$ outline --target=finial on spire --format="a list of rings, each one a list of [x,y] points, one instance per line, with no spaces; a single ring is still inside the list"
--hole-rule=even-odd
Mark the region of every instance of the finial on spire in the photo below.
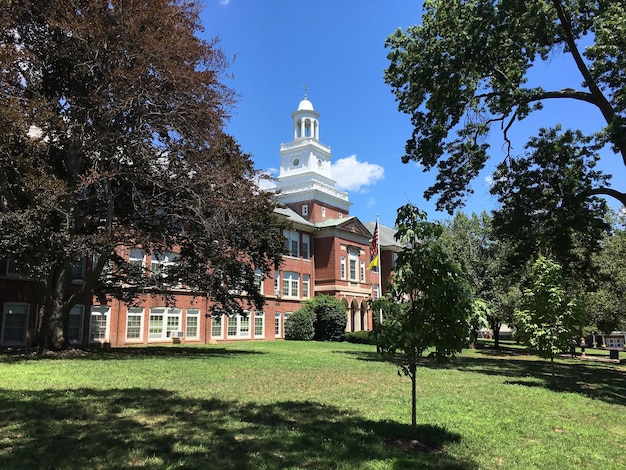
[[[304,99],[307,99],[307,95],[308,87],[307,83],[304,83],[304,85],[302,87],[304,91]]]

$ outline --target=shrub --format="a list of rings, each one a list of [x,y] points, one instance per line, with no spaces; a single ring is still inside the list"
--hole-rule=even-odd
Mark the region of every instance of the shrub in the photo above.
[[[314,336],[313,318],[311,314],[307,309],[301,308],[292,313],[285,321],[284,326],[285,340],[299,340],[310,341]]]
[[[338,299],[334,297],[325,295],[315,297],[307,302],[305,306],[313,311],[314,320],[315,340],[322,341],[343,341],[345,338],[345,332],[347,321],[347,316],[344,304]]]
[[[356,331],[354,332],[349,332],[345,334],[346,341],[352,343],[363,344],[376,345],[376,339],[372,331]]]

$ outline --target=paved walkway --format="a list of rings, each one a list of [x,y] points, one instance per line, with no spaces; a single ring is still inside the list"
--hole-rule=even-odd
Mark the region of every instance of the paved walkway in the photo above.
[[[599,362],[611,363],[615,363],[619,364],[624,359],[612,359],[607,356],[591,355],[585,355],[584,357],[579,354],[572,358],[570,354],[562,354],[561,357],[566,358],[570,358],[574,359],[590,361]],[[623,351],[621,355],[624,355]]]

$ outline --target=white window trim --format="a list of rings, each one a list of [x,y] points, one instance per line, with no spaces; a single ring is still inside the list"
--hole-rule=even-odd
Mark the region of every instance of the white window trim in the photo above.
[[[79,260],[74,263],[73,264],[70,270],[71,281],[76,282],[84,281],[86,277],[87,269],[87,256],[82,256]],[[75,277],[73,270],[79,271]]]
[[[302,277],[301,292],[302,298],[308,299],[311,295],[311,276],[305,273]]]
[[[227,320],[228,324],[226,328],[227,336],[229,338],[241,338],[250,339],[253,332],[252,330],[253,324],[252,316],[249,311],[244,311],[244,315],[236,314],[238,315],[232,315],[227,316]],[[247,317],[248,323],[248,330],[246,333],[242,333],[242,319],[246,319]],[[230,334],[228,326],[231,325],[231,322],[235,322],[235,335]]]
[[[349,262],[348,263],[348,276],[350,281],[358,281],[358,254],[351,250],[350,249],[348,258]],[[353,271],[352,266],[355,266]]]
[[[185,325],[185,339],[199,339],[200,335],[200,309],[193,308],[186,310]],[[190,335],[189,332],[188,322],[189,318],[196,318],[196,335]]]
[[[346,258],[345,256],[341,256],[340,261],[340,279],[345,280],[347,276],[347,267]]]
[[[283,296],[290,298],[300,298],[300,274],[296,272],[283,272]],[[285,289],[285,283],[288,283],[288,289]],[[295,287],[295,295],[294,292],[294,285]]]
[[[0,343],[4,345],[25,345],[28,332],[29,319],[30,315],[30,306],[28,303],[18,302],[8,302],[4,304],[3,313],[2,329],[0,337]],[[6,319],[9,314],[11,307],[25,307],[25,318],[23,340],[17,341],[12,340],[8,341],[5,340],[5,328],[7,323]]]
[[[283,327],[282,316],[280,312],[275,312],[274,319],[274,334],[275,338],[282,338]]]
[[[252,323],[252,327],[254,338],[264,338],[265,334],[265,315],[263,311],[255,311],[254,314],[254,318]],[[260,317],[261,323],[261,333],[259,334],[256,333],[256,320],[259,319]]]
[[[311,245],[310,240],[311,238],[309,234],[302,234],[302,238],[300,246],[300,253],[303,259],[309,260],[311,257]],[[306,254],[304,251],[304,246],[306,246]]]
[[[127,315],[125,331],[125,342],[143,342],[145,310],[142,308],[133,308],[131,307],[127,309]],[[128,321],[131,316],[140,318],[139,331],[139,338],[128,338]]]
[[[70,311],[69,316],[79,316],[79,330],[78,339],[70,339],[68,333],[68,338],[71,344],[78,344],[82,343],[83,339],[84,327],[84,313],[85,309],[84,305],[75,305]]]
[[[175,265],[180,255],[172,252],[166,251],[168,252],[156,253],[152,253],[151,258],[150,274],[153,278],[157,275],[157,271],[154,267],[159,266],[158,271],[158,275],[163,278],[167,278],[167,274],[165,272],[169,266]]]
[[[300,240],[299,233],[296,231],[285,229],[283,233],[285,240],[287,250],[287,254],[285,256],[289,257],[296,258],[300,256]],[[295,244],[295,251],[294,248],[294,242]]]
[[[210,332],[211,338],[223,338],[224,336],[224,315],[220,314],[212,314],[211,319]],[[219,335],[214,335],[213,332],[213,323],[215,318],[215,320],[219,319],[220,332]]]
[[[90,308],[89,329],[89,343],[98,343],[103,344],[109,342],[110,334],[110,316],[111,310],[109,306],[99,305],[95,305]],[[105,318],[105,333],[104,338],[99,338],[93,339],[93,332],[92,325],[94,315],[103,315]]]
[[[182,331],[182,309],[174,307],[153,307],[149,309],[148,318],[148,342],[162,342],[171,339],[167,332],[174,331]],[[156,333],[150,333],[150,317],[153,315],[162,315],[163,317],[160,336],[156,336]],[[175,330],[168,327],[168,319],[171,317],[178,317],[178,326]]]
[[[27,277],[23,273],[19,271],[19,268],[14,258],[6,258],[6,267],[5,276],[13,278],[21,278],[23,279]],[[16,304],[14,301],[12,304]]]

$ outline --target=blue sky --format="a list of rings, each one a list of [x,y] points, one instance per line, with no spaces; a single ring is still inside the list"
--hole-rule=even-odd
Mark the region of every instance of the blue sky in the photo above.
[[[283,0],[202,0],[203,8],[202,21],[207,38],[220,36],[222,49],[231,60],[229,71],[234,77],[226,83],[241,95],[228,129],[246,152],[252,154],[256,167],[277,176],[280,144],[292,140],[292,115],[304,95],[303,84],[308,86],[307,96],[320,114],[320,141],[331,148],[333,159],[333,176],[339,188],[348,192],[352,206],[349,212],[364,222],[375,220],[378,213],[382,224],[393,226],[397,208],[409,201],[427,212],[430,219],[446,219],[448,214],[435,212],[434,200],[426,201],[421,194],[434,182],[435,174],[424,173],[415,163],[403,164],[404,145],[411,132],[409,116],[399,112],[390,88],[383,80],[384,69],[388,66],[385,38],[399,27],[403,28],[420,22],[422,1],[416,0],[315,0],[305,1]],[[520,152],[529,135],[535,134],[537,128],[562,122],[564,126],[595,130],[601,124],[599,112],[587,104],[566,105],[562,99],[557,105],[548,105],[532,119],[516,124],[511,132],[515,151]],[[548,65],[537,67],[534,76],[547,88],[579,87],[580,81],[567,58],[554,57]],[[493,168],[489,167],[473,184],[475,194],[469,197],[464,211],[468,213],[494,209],[495,201],[488,191],[488,180]],[[608,154],[602,165],[613,174],[613,186],[624,188],[626,173],[615,157]],[[503,155],[504,149],[499,135],[495,132],[491,142],[493,156]]]

